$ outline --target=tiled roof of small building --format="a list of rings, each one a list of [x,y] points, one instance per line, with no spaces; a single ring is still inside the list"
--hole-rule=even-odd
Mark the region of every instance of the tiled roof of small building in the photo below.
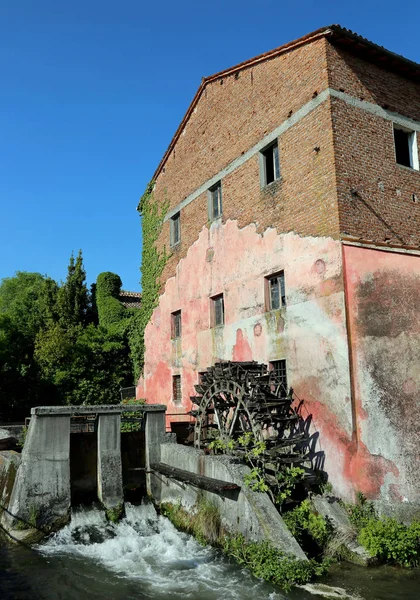
[[[139,292],[123,291],[122,289],[119,296],[121,303],[128,308],[140,308],[141,302],[141,298],[142,294]]]

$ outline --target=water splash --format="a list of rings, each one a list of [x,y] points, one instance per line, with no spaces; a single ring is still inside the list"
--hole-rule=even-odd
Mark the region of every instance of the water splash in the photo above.
[[[157,514],[152,504],[134,506],[126,504],[126,518],[116,524],[108,523],[100,509],[83,509],[75,512],[69,524],[36,549],[45,556],[69,556],[98,564],[112,572],[119,578],[128,579],[141,584],[141,597],[154,599],[171,598],[187,598],[205,600],[248,600],[262,599],[279,600],[292,597],[299,598],[310,597],[301,591],[296,595],[288,596],[275,587],[255,579],[246,571],[233,564],[212,548],[202,546],[193,538],[176,530],[169,520]]]

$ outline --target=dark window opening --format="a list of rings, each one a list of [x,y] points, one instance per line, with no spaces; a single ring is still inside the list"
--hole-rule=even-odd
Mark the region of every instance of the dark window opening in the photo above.
[[[171,379],[173,379],[172,383],[173,391],[173,402],[176,404],[180,404],[182,400],[181,380],[181,376],[180,375],[176,375]]]
[[[224,325],[225,318],[224,313],[224,301],[223,294],[218,295],[212,298],[212,326],[216,327]]]
[[[261,170],[261,181],[262,187],[268,185],[276,180],[280,178],[279,150],[277,142],[261,152],[261,160],[260,164]]]
[[[281,390],[284,395],[288,395],[287,371],[286,368],[286,359],[274,361],[270,361],[270,367],[275,373],[278,382],[281,387]]]
[[[218,218],[222,215],[222,193],[221,184],[220,182],[209,190],[209,219],[214,220]]]
[[[180,241],[180,213],[178,213],[172,217],[170,223],[170,245],[173,246],[179,243]]]
[[[172,331],[171,331],[173,340],[174,339],[182,337],[181,336],[181,311],[177,311],[171,314],[171,327]]]
[[[284,306],[286,306],[285,285],[284,270],[279,273],[266,278],[266,306],[267,310],[274,310],[279,309]]]
[[[412,167],[411,155],[410,150],[410,133],[399,129],[394,129],[394,138],[395,146],[396,162],[401,165],[409,167]]]

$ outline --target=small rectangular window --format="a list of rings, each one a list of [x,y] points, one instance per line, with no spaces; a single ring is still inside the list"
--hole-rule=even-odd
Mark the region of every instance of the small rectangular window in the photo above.
[[[260,173],[261,187],[264,187],[277,180],[280,178],[279,150],[277,141],[273,144],[272,144],[260,152]]]
[[[221,294],[212,298],[211,299],[211,323],[212,327],[216,327],[224,325],[225,320],[224,309],[224,301],[223,294]]]
[[[173,397],[173,403],[176,404],[180,404],[182,401],[181,377],[180,375],[176,375],[172,377]]]
[[[180,338],[181,336],[181,312],[180,310],[171,314],[171,335],[172,339]]]
[[[216,185],[209,189],[208,194],[208,201],[209,219],[210,221],[214,220],[218,218],[222,215],[222,193],[221,182],[218,182]]]
[[[285,283],[284,271],[277,273],[265,278],[265,298],[266,310],[276,310],[282,307],[286,306]]]
[[[281,390],[284,395],[288,394],[287,370],[286,367],[286,360],[282,359],[283,360],[271,361],[270,363],[270,367],[275,373],[277,379],[277,383],[281,386]]]
[[[417,145],[417,137],[416,133],[417,132],[399,128],[394,125],[394,137],[395,155],[397,164],[417,170],[419,170],[419,165]]]
[[[171,216],[170,223],[170,246],[174,246],[179,243],[181,238],[180,223],[180,212],[179,212],[172,217]]]

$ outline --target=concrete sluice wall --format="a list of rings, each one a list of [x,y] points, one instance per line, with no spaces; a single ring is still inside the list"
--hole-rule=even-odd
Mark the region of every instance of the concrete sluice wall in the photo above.
[[[15,476],[13,483],[9,481],[0,487],[0,494],[7,486],[7,496],[0,519],[1,525],[14,540],[31,543],[66,524],[70,518],[70,508],[79,498],[90,495],[90,501],[97,499],[113,518],[121,512],[124,501],[124,487],[131,491],[141,489],[143,494],[149,483],[145,474],[150,461],[156,459],[159,445],[165,435],[165,406],[157,405],[144,407],[124,405],[100,405],[96,406],[80,406],[36,407],[31,410],[31,418],[19,466],[14,472]],[[121,433],[121,412],[139,412],[144,413],[144,432],[139,432],[138,437]],[[96,431],[90,435],[86,434],[78,437],[71,433],[70,421],[72,416],[79,416],[96,414]]]
[[[303,560],[307,560],[306,555],[290,532],[267,494],[253,491],[244,485],[244,475],[251,470],[247,467],[226,456],[208,456],[202,451],[189,447],[168,443],[160,443],[160,459],[163,464],[196,474],[238,485],[241,490],[227,490],[222,493],[215,493],[202,490],[195,486],[158,473],[152,474],[151,487],[154,500],[158,503],[180,503],[185,509],[192,510],[201,496],[218,507],[220,512],[223,526],[232,534],[241,533],[246,539],[256,541],[268,541],[283,551]]]
[[[97,469],[98,454],[97,449],[97,433],[70,433],[70,468],[71,490],[71,505],[90,504],[98,500]],[[145,466],[145,438],[144,431],[134,432],[121,432],[121,453],[122,479],[124,498],[133,501],[140,500],[146,493]]]

